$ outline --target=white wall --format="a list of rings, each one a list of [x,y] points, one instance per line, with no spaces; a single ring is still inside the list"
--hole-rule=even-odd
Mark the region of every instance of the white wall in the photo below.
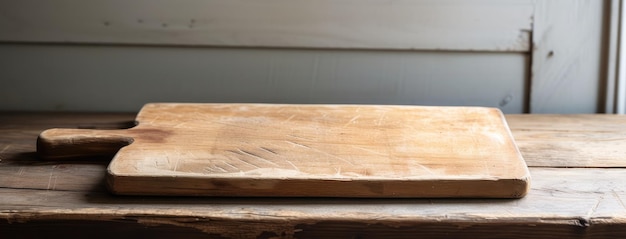
[[[420,52],[272,49],[198,48],[162,47],[112,46],[17,45],[0,45],[0,98],[0,108],[7,110],[77,110],[136,111],[146,102],[249,102],[314,103],[410,104],[433,105],[481,105],[501,108],[505,112],[513,113],[524,111],[524,84],[526,77],[527,55],[518,53]]]
[[[474,105],[499,107],[506,113],[594,113],[602,110],[604,71],[605,16],[608,0],[391,0],[183,0],[179,1],[159,0],[0,0],[0,110],[135,111],[144,103],[157,101],[212,102],[348,103],[446,105]]]
[[[117,44],[255,47],[325,48],[362,49],[492,51],[507,52],[528,52],[530,48],[530,34],[534,5],[532,0],[236,0],[89,0],[0,0],[0,41]]]
[[[604,46],[609,43],[605,37],[608,33],[606,26],[608,17],[608,1],[588,0],[547,0],[545,1],[537,1],[533,30],[532,75],[531,81],[530,110],[534,113],[594,113],[603,110],[605,75],[606,68]]]

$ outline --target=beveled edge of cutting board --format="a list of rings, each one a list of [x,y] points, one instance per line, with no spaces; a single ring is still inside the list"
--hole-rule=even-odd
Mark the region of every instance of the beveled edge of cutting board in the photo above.
[[[186,196],[252,197],[324,197],[369,198],[522,198],[527,194],[530,188],[530,173],[523,178],[489,179],[476,179],[470,180],[464,179],[462,184],[455,180],[348,180],[304,179],[270,179],[256,180],[252,178],[221,178],[173,177],[120,176],[108,173],[106,178],[107,186],[112,193],[122,195]],[[164,188],[168,190],[167,194],[162,192]],[[179,185],[189,185],[183,188]],[[304,186],[308,190],[302,190]]]

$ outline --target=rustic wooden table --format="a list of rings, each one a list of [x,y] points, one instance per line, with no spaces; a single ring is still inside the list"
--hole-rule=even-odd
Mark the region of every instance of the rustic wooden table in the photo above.
[[[626,120],[626,116],[606,115],[507,115],[507,119],[532,175],[532,189],[524,199],[364,199],[298,198],[218,198],[113,196],[106,191],[103,180],[109,158],[87,158],[68,161],[43,161],[35,155],[36,137],[42,130],[55,127],[104,129],[130,127],[136,114],[84,113],[21,113],[3,112],[0,116],[0,238],[33,238],[59,236],[86,238],[172,238],[393,238],[626,238]]]

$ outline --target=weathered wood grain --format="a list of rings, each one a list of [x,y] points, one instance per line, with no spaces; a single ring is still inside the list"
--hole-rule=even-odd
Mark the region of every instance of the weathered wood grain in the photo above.
[[[36,154],[36,140],[39,134],[46,129],[57,127],[64,128],[103,129],[113,129],[128,128],[134,125],[134,113],[52,113],[0,112],[0,174],[2,178],[0,182],[2,188],[31,189],[38,189],[68,191],[75,191],[88,190],[95,186],[104,188],[104,172],[110,160],[110,156],[98,157],[89,157],[59,162],[42,161]]]
[[[626,169],[566,169],[532,168],[531,173],[535,179],[533,187],[524,199],[367,199],[291,198],[222,198],[122,197],[110,195],[100,188],[84,191],[31,190],[0,188],[0,217],[10,224],[44,224],[54,222],[110,223],[125,222],[128,227],[148,226],[153,227],[173,226],[181,230],[195,229],[206,234],[213,234],[228,238],[248,238],[270,233],[287,238],[313,238],[321,236],[347,236],[372,235],[379,238],[391,235],[405,237],[420,231],[427,238],[440,238],[444,235],[460,235],[465,234],[480,238],[514,237],[527,238],[552,238],[563,237],[586,238],[601,238],[611,235],[625,236],[626,210],[623,203],[626,192],[626,182],[616,179],[626,177]]]
[[[79,158],[68,161],[43,161],[34,155],[36,137],[42,130],[53,127],[75,127],[101,129],[126,128],[136,114],[50,113],[0,113],[0,223],[0,238],[39,238],[43,235],[73,237],[108,238],[136,238],[140,236],[167,238],[178,236],[189,238],[320,238],[336,237],[355,238],[484,238],[626,238],[625,180],[626,168],[548,168],[551,162],[557,167],[576,167],[580,164],[575,160],[568,161],[569,149],[531,151],[533,137],[520,138],[527,145],[520,148],[529,164],[541,164],[538,168],[530,167],[534,185],[524,199],[354,199],[306,198],[215,198],[114,196],[107,192],[103,182],[108,159]],[[618,133],[625,117],[614,115],[506,115],[516,139],[520,137],[519,132],[546,131],[544,141],[538,140],[535,145],[544,145],[555,132],[573,131],[593,137],[599,132],[612,131]],[[601,158],[604,152],[601,146],[596,155],[589,155],[592,159]],[[613,160],[614,167],[625,167],[617,160]],[[583,144],[579,147],[597,147],[592,144]]]
[[[137,116],[138,126],[125,130],[50,129],[41,133],[38,142],[38,152],[44,157],[53,158],[117,152],[108,168],[107,182],[112,192],[119,194],[138,195],[270,196],[359,197],[495,197],[514,198],[521,197],[527,192],[529,176],[526,166],[512,138],[501,112],[495,108],[353,105],[212,104],[189,104],[162,103],[145,105]]]
[[[626,167],[626,116],[620,115],[539,115],[507,115],[506,117],[517,144],[528,165],[532,166],[553,167]]]

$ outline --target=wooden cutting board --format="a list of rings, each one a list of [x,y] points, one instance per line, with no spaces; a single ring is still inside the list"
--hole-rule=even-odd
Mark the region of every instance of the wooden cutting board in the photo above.
[[[137,115],[137,127],[118,130],[52,129],[42,132],[38,140],[38,152],[45,158],[51,159],[112,153],[117,151],[107,170],[107,184],[113,193],[129,195],[270,196],[349,197],[478,197],[519,198],[525,195],[529,187],[529,171],[513,139],[502,113],[497,108],[348,105],[209,104],[154,103],[145,105]]]

